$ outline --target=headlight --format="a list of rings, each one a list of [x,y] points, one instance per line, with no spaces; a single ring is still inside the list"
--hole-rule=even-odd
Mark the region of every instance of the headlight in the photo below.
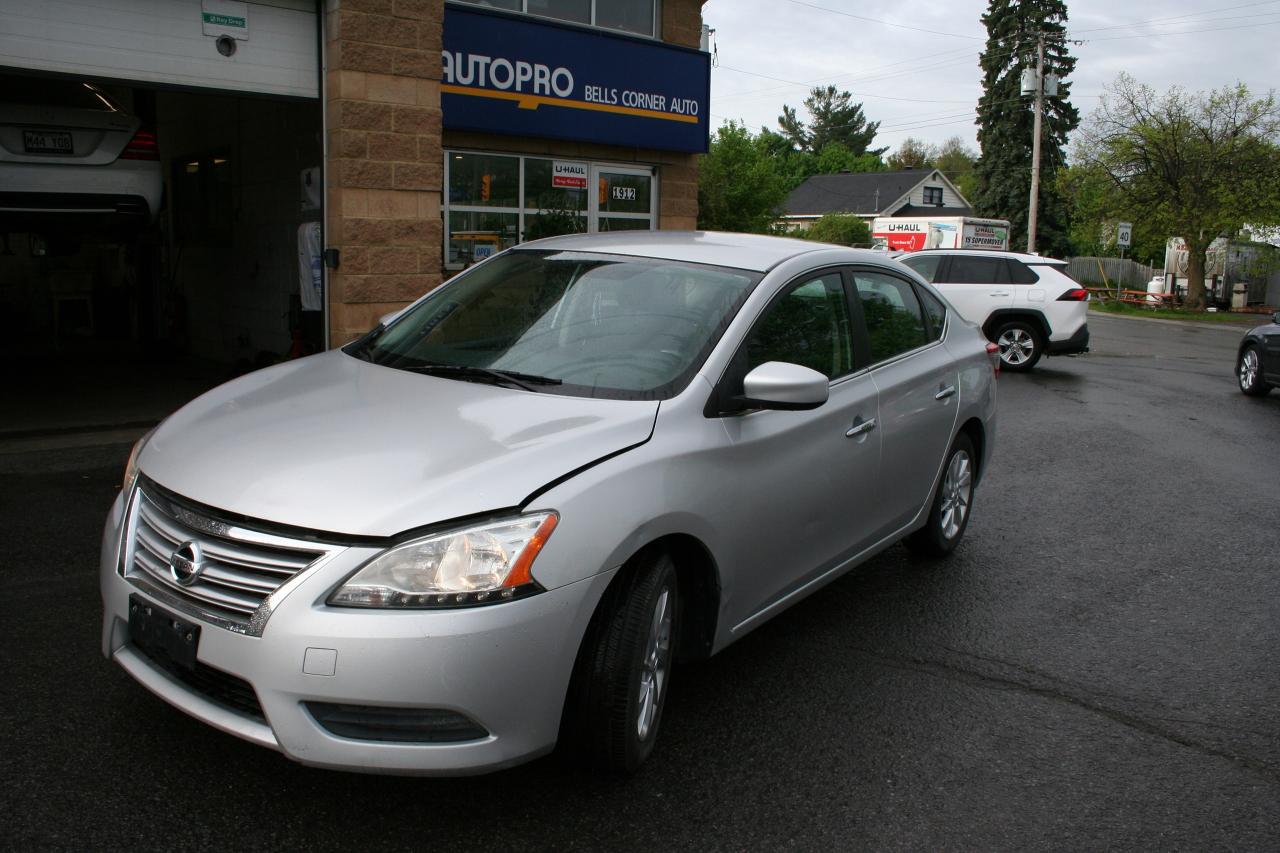
[[[138,475],[137,461],[142,449],[155,431],[154,427],[146,433],[135,442],[127,461],[122,484],[123,491],[127,494],[132,490]]]
[[[327,603],[334,606],[381,608],[423,608],[463,606],[503,602],[542,589],[531,577],[531,566],[557,524],[558,516],[553,512],[541,512],[416,539],[387,550],[363,566],[330,596]]]

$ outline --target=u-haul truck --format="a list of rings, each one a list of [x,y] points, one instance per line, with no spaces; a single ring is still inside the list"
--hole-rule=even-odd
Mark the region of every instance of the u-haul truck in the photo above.
[[[914,251],[937,248],[960,248],[1008,250],[1010,222],[1003,220],[956,216],[952,217],[881,217],[874,220],[872,228],[872,239],[877,246],[893,251]]]

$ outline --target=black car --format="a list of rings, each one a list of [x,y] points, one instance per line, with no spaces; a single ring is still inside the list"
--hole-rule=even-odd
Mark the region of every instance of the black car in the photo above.
[[[1236,371],[1239,384],[1243,393],[1252,396],[1265,396],[1273,387],[1280,386],[1280,310],[1272,316],[1271,323],[1254,328],[1247,332],[1239,346]]]

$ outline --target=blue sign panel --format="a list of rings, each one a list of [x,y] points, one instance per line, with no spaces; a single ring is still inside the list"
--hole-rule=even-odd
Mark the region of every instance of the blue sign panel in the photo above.
[[[441,96],[444,127],[676,151],[705,152],[708,148],[710,68],[709,55],[701,51],[518,17],[446,6],[444,17]]]

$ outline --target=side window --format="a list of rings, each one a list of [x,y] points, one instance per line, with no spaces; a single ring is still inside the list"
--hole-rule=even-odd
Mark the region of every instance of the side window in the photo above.
[[[924,309],[925,314],[929,322],[928,335],[930,341],[940,340],[944,326],[946,313],[945,307],[940,300],[923,288],[917,288],[916,292]]]
[[[866,324],[870,346],[871,363],[876,363],[924,345],[929,341],[919,302],[911,285],[906,281],[882,274],[861,271],[853,273]]]
[[[930,283],[934,282],[944,256],[940,255],[919,255],[901,259],[900,262],[907,266]]]
[[[963,284],[997,284],[1008,283],[1005,259],[992,257],[969,257],[953,254],[946,281],[950,283]]]
[[[1033,284],[1038,283],[1038,278],[1034,272],[1030,269],[1025,264],[1018,260],[1008,259],[1007,262],[1010,282],[1016,284]]]
[[[799,283],[771,305],[746,342],[747,371],[771,360],[803,365],[833,378],[852,372],[853,359],[851,323],[840,274],[834,272]]]

